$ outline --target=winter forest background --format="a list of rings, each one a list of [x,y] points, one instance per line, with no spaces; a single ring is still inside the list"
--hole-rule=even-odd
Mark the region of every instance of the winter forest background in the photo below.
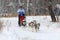
[[[49,5],[49,0],[0,0],[0,14],[3,14],[8,13],[6,14],[10,13],[9,14],[13,13],[17,13],[16,12],[18,8],[18,6],[23,5],[23,6],[26,11],[26,15],[33,15],[31,14],[36,15],[44,15],[42,14],[48,15],[49,13],[48,7]],[[53,10],[56,5],[57,4],[59,4],[60,2],[60,0],[52,0],[52,3],[51,1],[53,8],[52,8]]]

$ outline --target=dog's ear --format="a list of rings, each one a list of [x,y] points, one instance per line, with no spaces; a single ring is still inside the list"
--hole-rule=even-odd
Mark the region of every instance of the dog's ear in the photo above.
[[[39,26],[40,26],[40,23],[36,24]]]
[[[27,25],[31,26],[32,22],[31,22]]]
[[[33,23],[36,24],[37,23],[36,20],[33,20]]]
[[[35,22],[30,22],[33,24]]]

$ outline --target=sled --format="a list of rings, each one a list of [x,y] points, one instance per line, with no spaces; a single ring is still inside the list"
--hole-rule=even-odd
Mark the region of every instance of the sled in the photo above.
[[[26,26],[26,17],[24,16],[20,16],[20,26]]]

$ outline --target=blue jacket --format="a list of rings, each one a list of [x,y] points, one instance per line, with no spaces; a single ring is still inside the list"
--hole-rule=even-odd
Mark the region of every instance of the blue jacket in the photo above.
[[[24,16],[25,12],[25,10],[23,9],[18,9],[17,11],[20,16]]]

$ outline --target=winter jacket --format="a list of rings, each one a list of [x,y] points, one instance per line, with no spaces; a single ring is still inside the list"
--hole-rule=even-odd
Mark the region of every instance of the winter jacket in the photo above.
[[[23,9],[19,9],[17,10],[18,14],[18,15],[23,16],[24,16],[25,12],[25,10]]]

